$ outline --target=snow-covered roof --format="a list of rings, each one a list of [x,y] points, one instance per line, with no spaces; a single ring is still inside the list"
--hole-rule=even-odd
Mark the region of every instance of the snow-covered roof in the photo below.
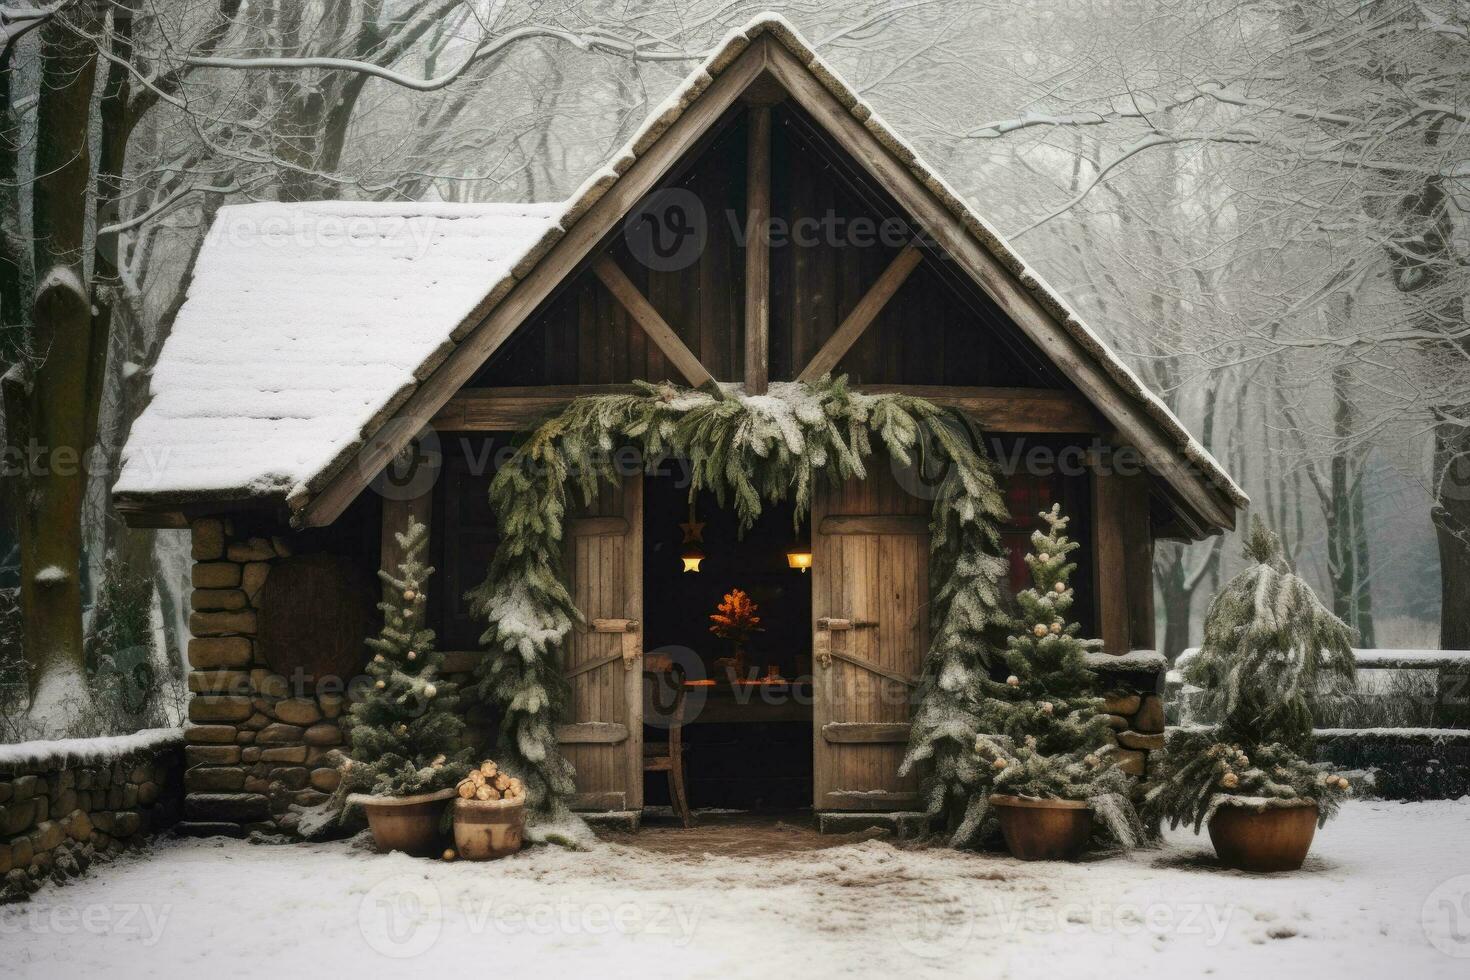
[[[187,295],[152,375],[152,400],[133,427],[115,492],[124,495],[254,496],[297,493],[358,441],[364,425],[434,367],[452,346],[451,332],[483,302],[488,288],[506,277],[555,224],[564,204],[425,204],[322,202],[301,204],[249,204],[222,208],[202,246]]]
[[[192,286],[152,377],[153,400],[132,429],[115,493],[125,498],[202,499],[280,495],[298,511],[335,476],[454,347],[471,325],[493,308],[754,41],[767,36],[784,47],[1012,273],[1020,284],[1163,432],[1180,454],[1236,507],[1249,502],[1242,489],[1169,410],[1039,275],[822,60],[784,18],[766,13],[725,37],[712,55],[660,104],[630,140],[565,203],[528,205],[262,204],[223,208],[198,258]]]

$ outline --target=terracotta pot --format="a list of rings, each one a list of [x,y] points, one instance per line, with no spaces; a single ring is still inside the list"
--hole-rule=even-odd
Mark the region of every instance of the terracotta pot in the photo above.
[[[1311,803],[1260,810],[1226,803],[1218,807],[1208,822],[1209,835],[1222,864],[1232,869],[1265,873],[1296,870],[1301,867],[1314,837],[1318,815],[1318,807]]]
[[[1091,807],[1083,802],[1064,800],[1049,800],[1007,795],[992,795],[989,800],[996,810],[1003,835],[1010,853],[1021,860],[1075,860],[1086,847],[1092,833],[1093,815]]]
[[[525,816],[524,799],[487,801],[456,799],[453,805],[454,839],[459,858],[470,860],[493,860],[516,853],[522,847]]]
[[[451,788],[431,793],[400,797],[383,797],[355,795],[351,801],[361,804],[367,816],[369,827],[379,850],[385,852],[397,850],[414,856],[437,856],[440,851],[440,823],[448,800],[455,796],[455,790]]]

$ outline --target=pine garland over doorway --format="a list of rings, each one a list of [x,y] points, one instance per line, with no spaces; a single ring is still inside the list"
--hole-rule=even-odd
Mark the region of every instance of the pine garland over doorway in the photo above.
[[[833,485],[864,477],[876,442],[933,497],[931,526],[931,646],[926,656],[919,711],[944,722],[936,763],[948,752],[970,751],[974,736],[950,739],[948,730],[965,725],[949,708],[1004,641],[999,526],[1008,516],[992,466],[966,418],[918,397],[896,394],[867,395],[851,391],[844,376],[812,383],[774,383],[766,395],[747,396],[732,387],[715,393],[639,382],[634,393],[581,397],[531,431],[491,481],[489,496],[502,535],[483,583],[469,593],[473,614],[489,624],[480,641],[490,651],[478,667],[476,691],[502,718],[498,758],[525,779],[531,804],[542,815],[559,813],[573,789],[573,769],[558,751],[554,728],[566,711],[569,687],[563,673],[562,640],[583,617],[573,604],[563,567],[562,543],[571,492],[593,501],[600,488],[664,459],[683,458],[691,466],[691,494],[711,490],[723,506],[732,502],[742,531],[751,527],[766,503],[790,500],[798,523],[809,513],[814,493],[823,478]]]

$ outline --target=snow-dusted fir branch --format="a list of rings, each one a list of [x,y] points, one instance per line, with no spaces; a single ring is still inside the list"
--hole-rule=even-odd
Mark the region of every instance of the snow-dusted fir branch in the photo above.
[[[1178,733],[1170,739],[1146,802],[1150,811],[1174,825],[1189,821],[1197,831],[1220,804],[1262,807],[1314,803],[1322,823],[1334,812],[1349,788],[1346,780],[1313,761],[1313,708],[1322,698],[1351,685],[1357,668],[1351,648],[1354,631],[1333,614],[1287,563],[1280,540],[1257,515],[1252,520],[1243,551],[1252,564],[1233,578],[1213,601],[1205,619],[1202,649],[1184,668],[1184,682],[1199,689],[1193,700],[1200,714],[1214,723],[1207,728]]]
[[[1279,537],[1254,517],[1245,543],[1244,556],[1252,563],[1226,585],[1207,610],[1202,647],[1185,669],[1186,682],[1201,689],[1195,702],[1204,717],[1219,719],[1223,739],[1243,743],[1279,742],[1300,751],[1310,743],[1313,704],[1321,695],[1349,686],[1355,675],[1352,629],[1325,607],[1310,586],[1287,564]]]
[[[768,502],[790,500],[798,523],[807,514],[819,485],[863,478],[876,441],[899,466],[917,466],[934,496],[931,529],[932,645],[926,661],[926,690],[934,691],[939,679],[963,687],[986,660],[985,633],[999,621],[999,523],[1005,519],[1003,500],[980,444],[958,416],[921,399],[900,395],[860,395],[849,390],[844,377],[813,383],[776,383],[766,395],[747,396],[732,388],[715,395],[676,386],[640,384],[636,393],[581,398],[536,429],[498,471],[489,489],[501,536],[484,583],[470,593],[473,613],[488,623],[481,641],[490,651],[479,667],[478,694],[501,713],[499,758],[523,775],[533,807],[552,812],[573,788],[573,771],[558,750],[553,727],[563,716],[568,694],[562,667],[562,644],[568,631],[583,619],[567,588],[561,554],[570,493],[591,501],[601,488],[621,481],[614,453],[631,445],[649,466],[666,457],[689,460],[692,495],[706,490],[734,508],[741,527],[750,527]]]

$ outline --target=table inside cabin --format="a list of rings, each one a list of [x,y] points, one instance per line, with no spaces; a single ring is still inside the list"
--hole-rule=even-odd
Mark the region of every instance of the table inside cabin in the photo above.
[[[685,724],[712,723],[736,723],[809,722],[812,716],[813,685],[810,678],[784,679],[734,680],[705,679],[685,681]]]

